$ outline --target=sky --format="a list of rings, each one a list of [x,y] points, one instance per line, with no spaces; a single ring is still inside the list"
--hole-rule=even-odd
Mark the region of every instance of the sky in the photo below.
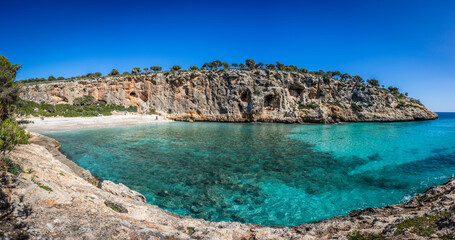
[[[249,58],[266,63],[278,62],[314,70],[337,70],[366,78],[375,78],[387,86],[395,86],[412,97],[421,100],[430,110],[440,112],[455,112],[455,1],[388,0],[278,1],[115,1],[45,1],[14,1],[0,0],[0,55],[4,55],[13,63],[23,64],[17,80],[37,77],[60,76],[69,77],[95,72],[107,74],[114,68],[122,72],[137,67],[143,68],[157,65],[167,69],[176,63],[185,69],[193,65],[201,66],[205,62],[216,60],[239,63]]]

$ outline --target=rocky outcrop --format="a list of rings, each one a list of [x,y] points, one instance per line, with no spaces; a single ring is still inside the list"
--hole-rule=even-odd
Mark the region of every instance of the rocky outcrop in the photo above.
[[[326,79],[317,75],[265,70],[247,70],[230,69],[226,70],[183,71],[175,72],[151,73],[144,75],[51,83],[23,86],[20,96],[22,99],[55,104],[64,103],[72,104],[76,98],[88,95],[94,96],[97,100],[112,104],[138,107],[140,112],[146,113],[153,111],[175,120],[247,122],[252,121],[300,123],[305,122],[327,123],[369,121],[405,121],[434,119],[438,116],[426,108],[418,101],[412,98],[364,83],[335,79]]]
[[[51,139],[35,133],[29,145],[20,145],[11,154],[26,172],[16,176],[0,171],[0,239],[218,239],[347,239],[351,235],[356,235],[360,239],[453,239],[455,231],[455,181],[451,180],[442,185],[434,187],[404,203],[384,207],[353,211],[347,216],[333,218],[314,223],[304,224],[293,227],[269,227],[253,224],[243,224],[236,222],[211,222],[186,216],[180,216],[146,203],[144,197],[126,186],[107,181],[94,182],[72,165],[68,166],[57,149],[58,143]]]

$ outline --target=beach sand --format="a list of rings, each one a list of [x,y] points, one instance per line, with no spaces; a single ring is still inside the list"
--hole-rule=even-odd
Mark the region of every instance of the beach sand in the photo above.
[[[167,120],[160,116],[156,119],[156,115],[142,115],[130,113],[124,115],[117,114],[109,116],[87,117],[45,117],[43,121],[39,117],[27,118],[23,118],[34,122],[25,125],[27,130],[31,132],[43,133],[44,132],[56,132],[67,131],[71,130],[93,128],[108,127],[123,126],[134,125],[146,123],[157,123],[170,122],[173,120]]]

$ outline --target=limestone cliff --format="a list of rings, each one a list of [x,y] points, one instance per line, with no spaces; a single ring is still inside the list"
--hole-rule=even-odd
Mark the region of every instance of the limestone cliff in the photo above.
[[[154,110],[158,113],[176,120],[213,121],[230,121],[235,122],[252,121],[300,123],[305,122],[327,123],[369,121],[405,121],[434,119],[438,116],[426,108],[417,100],[364,83],[335,79],[326,79],[317,75],[265,70],[244,70],[231,69],[227,70],[186,71],[157,73],[135,76],[103,78],[88,80],[71,81],[23,86],[20,96],[23,99],[38,102],[72,104],[75,98],[92,94],[97,100],[112,104],[128,106],[136,105],[140,112],[146,113]]]

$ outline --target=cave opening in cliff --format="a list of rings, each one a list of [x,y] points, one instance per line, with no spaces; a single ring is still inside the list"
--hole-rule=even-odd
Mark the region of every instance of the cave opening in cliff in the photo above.
[[[251,99],[251,92],[248,90],[247,90],[242,93],[240,99],[241,97],[241,101],[245,102],[249,102]]]
[[[279,104],[278,105],[278,100],[276,96],[274,95],[267,95],[266,97],[265,95],[264,102],[264,106],[267,107],[277,108]]]

